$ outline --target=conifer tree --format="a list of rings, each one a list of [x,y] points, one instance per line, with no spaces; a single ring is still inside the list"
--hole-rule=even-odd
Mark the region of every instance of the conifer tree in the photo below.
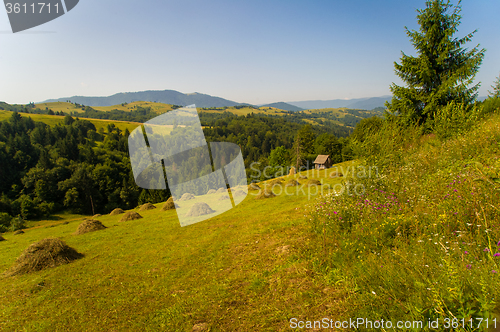
[[[420,26],[419,31],[411,30],[405,27],[408,36],[417,52],[417,56],[410,56],[402,52],[401,63],[395,63],[396,74],[403,80],[406,86],[399,86],[393,83],[390,88],[393,94],[391,102],[386,104],[389,111],[399,114],[404,122],[415,122],[422,124],[431,119],[438,109],[446,105],[451,101],[459,102],[468,105],[474,102],[480,84],[471,85],[484,56],[485,49],[478,49],[479,45],[470,50],[462,46],[471,41],[476,30],[461,38],[454,37],[461,20],[461,11],[460,0],[455,7],[449,1],[439,0],[430,0],[426,2],[426,8],[418,10],[417,20]]]

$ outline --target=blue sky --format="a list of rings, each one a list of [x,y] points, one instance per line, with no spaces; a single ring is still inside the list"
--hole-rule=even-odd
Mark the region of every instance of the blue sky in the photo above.
[[[278,0],[227,1],[185,0],[142,1],[116,0],[80,0],[79,4],[70,12],[55,20],[22,33],[12,34],[5,9],[0,12],[0,101],[15,103],[39,102],[51,98],[67,97],[75,95],[104,96],[120,92],[172,89],[185,93],[200,92],[236,101],[257,104],[281,101],[344,99],[389,95],[391,82],[401,83],[394,72],[393,61],[399,61],[402,51],[412,55],[413,49],[403,28],[418,29],[415,9],[425,7],[425,0],[282,1]],[[479,95],[485,95],[500,71],[500,22],[498,18],[500,4],[498,0],[464,0],[459,37],[478,29],[470,48],[478,44],[488,50],[477,78],[482,84]]]

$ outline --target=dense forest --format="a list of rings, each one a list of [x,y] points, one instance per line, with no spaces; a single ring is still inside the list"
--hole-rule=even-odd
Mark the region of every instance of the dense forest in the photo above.
[[[107,126],[107,130],[97,130],[91,121],[66,115],[62,123],[54,126],[32,120],[27,113],[18,113],[17,110],[38,113],[38,109],[28,105],[22,107],[3,103],[1,107],[12,111],[10,118],[0,122],[0,225],[0,231],[14,227],[21,227],[24,220],[46,217],[56,212],[67,211],[84,214],[107,213],[118,206],[128,209],[147,202],[157,203],[166,200],[170,195],[169,190],[148,190],[139,188],[135,183],[129,160],[128,143],[129,130],[122,131],[111,123]],[[349,141],[345,138],[336,138],[340,134],[336,129],[325,126],[313,126],[288,121],[282,117],[273,117],[250,114],[246,116],[239,116],[229,113],[202,113],[200,115],[205,136],[208,142],[232,142],[240,145],[247,170],[248,180],[261,180],[250,170],[261,169],[267,166],[279,168],[295,165],[297,157],[294,153],[299,145],[301,166],[310,167],[317,153],[332,155],[333,160],[337,162],[351,158]],[[150,109],[140,109],[126,117],[144,121],[153,115]],[[93,114],[108,113],[86,109],[87,115]]]

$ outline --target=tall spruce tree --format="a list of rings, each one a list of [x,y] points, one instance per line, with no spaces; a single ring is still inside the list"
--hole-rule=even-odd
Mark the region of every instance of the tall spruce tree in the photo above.
[[[439,108],[444,106],[453,100],[467,105],[473,103],[477,95],[479,84],[471,85],[484,56],[485,49],[478,50],[479,45],[470,50],[462,46],[471,41],[476,30],[462,38],[455,38],[461,18],[461,11],[460,0],[455,7],[449,1],[437,0],[426,1],[426,8],[417,10],[417,20],[420,26],[419,31],[405,29],[417,53],[416,57],[407,55],[402,51],[401,63],[394,62],[396,74],[405,82],[407,86],[399,86],[393,83],[390,88],[393,94],[391,102],[386,104],[389,111],[399,114],[401,119],[405,122],[415,122],[423,124],[434,115]]]

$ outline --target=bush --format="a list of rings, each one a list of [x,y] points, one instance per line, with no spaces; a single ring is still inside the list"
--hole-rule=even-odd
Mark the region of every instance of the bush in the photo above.
[[[6,232],[8,229],[11,223],[12,218],[8,213],[0,212],[0,233]]]
[[[12,219],[10,227],[10,231],[15,231],[19,230],[24,229],[26,228],[25,221],[19,214],[17,217]]]
[[[478,120],[482,115],[482,107],[478,104],[472,106],[452,101],[446,106],[439,109],[434,116],[432,123],[433,131],[441,138],[447,138],[464,133],[474,127]]]

